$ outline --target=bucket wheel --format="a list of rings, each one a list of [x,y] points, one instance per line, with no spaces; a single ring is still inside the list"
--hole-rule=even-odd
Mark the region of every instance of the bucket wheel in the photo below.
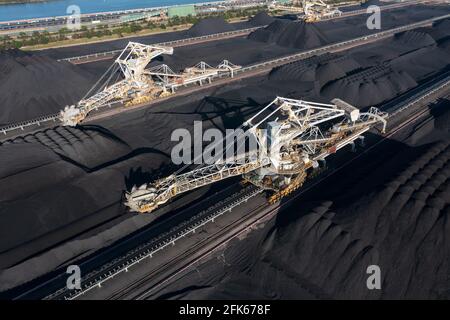
[[[274,204],[279,201],[284,197],[290,194],[302,186],[307,176],[306,171],[303,171],[285,188],[272,194],[268,199],[269,204]]]

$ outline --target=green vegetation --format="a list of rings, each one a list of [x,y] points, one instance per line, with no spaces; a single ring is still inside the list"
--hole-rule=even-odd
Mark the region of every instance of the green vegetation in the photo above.
[[[31,47],[41,45],[46,45],[52,43],[56,44],[63,41],[66,42],[71,41],[78,43],[85,39],[90,39],[94,38],[99,40],[114,37],[122,37],[132,35],[144,31],[159,31],[168,29],[177,30],[177,26],[188,26],[196,23],[201,19],[213,17],[221,17],[227,20],[232,20],[238,18],[250,18],[263,8],[249,8],[244,10],[231,10],[220,14],[214,13],[202,17],[188,15],[190,16],[182,17],[175,16],[163,22],[145,21],[126,23],[116,26],[100,25],[93,27],[84,26],[79,30],[73,31],[66,28],[61,28],[58,32],[50,33],[46,31],[42,32],[35,31],[31,35],[23,32],[16,36],[0,36],[0,50],[25,47]]]

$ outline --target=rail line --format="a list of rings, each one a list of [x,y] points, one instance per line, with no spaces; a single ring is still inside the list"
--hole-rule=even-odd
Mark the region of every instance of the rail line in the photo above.
[[[90,273],[84,278],[81,290],[71,291],[63,288],[47,296],[46,299],[75,299],[80,297],[95,288],[100,288],[103,283],[124,272],[128,272],[130,268],[168,247],[172,246],[176,242],[210,222],[214,222],[216,218],[230,211],[259,194],[263,191],[251,185],[235,193],[225,199],[206,209],[155,238],[140,245],[134,249],[104,265],[100,268]],[[419,103],[429,103],[436,100],[432,95],[438,95],[449,89],[450,77],[447,72],[442,79],[434,83],[430,81],[424,84],[421,90],[402,102],[390,107],[383,111],[392,111],[390,118],[395,117]],[[389,131],[382,139],[365,149],[363,152],[311,185],[307,186],[287,201],[288,203],[313,187],[348,164],[374,148],[417,119],[427,113],[430,109],[422,109]],[[246,219],[252,219],[250,213],[225,229],[215,235],[224,239],[216,249],[224,245],[231,239],[271,216],[274,210],[281,208],[277,207],[270,211],[253,217],[253,222],[244,223]],[[186,253],[176,257],[165,263],[159,268],[151,272],[144,278],[134,281],[125,291],[121,290],[112,294],[112,298],[121,298],[140,286],[156,275],[160,276],[163,269],[181,261],[186,257],[193,259],[193,253],[207,241],[202,240]],[[203,257],[199,257],[182,268],[177,268],[176,273],[164,279],[157,285],[152,287],[152,290],[184,270]],[[232,230],[234,226],[244,226],[229,236],[225,236],[226,232]]]
[[[435,83],[426,93],[422,94],[420,92],[416,93],[400,104],[396,107],[395,111],[390,114],[390,117],[393,117],[400,113],[405,111],[415,105],[425,100],[431,96],[437,93],[450,87],[450,71],[444,74],[444,78]]]
[[[320,55],[328,52],[341,51],[353,47],[365,44],[369,42],[387,38],[397,33],[428,25],[440,20],[450,18],[450,14],[445,15],[424,20],[415,23],[402,26],[360,37],[328,45],[286,56],[247,66],[235,71],[235,76],[237,79],[240,75],[249,74],[258,70],[263,70],[308,58],[315,55]],[[52,114],[35,119],[5,126],[0,128],[0,132],[6,137],[9,132],[18,131],[25,131],[26,128],[34,128],[37,130],[44,126],[50,128],[60,124],[57,114]],[[211,78],[218,79],[228,76],[224,74],[220,74]],[[110,107],[113,105],[109,104],[101,107]],[[164,99],[165,101],[177,95],[172,96]],[[200,90],[209,86],[207,86],[197,88]],[[163,101],[163,99],[158,100],[154,100],[154,102]],[[234,81],[232,78],[227,81]],[[148,103],[144,105],[150,105]],[[0,139],[1,141],[6,139]],[[132,109],[133,107],[128,108]]]

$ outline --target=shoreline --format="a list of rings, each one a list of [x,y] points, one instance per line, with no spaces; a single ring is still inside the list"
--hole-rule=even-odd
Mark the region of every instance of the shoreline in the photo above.
[[[118,9],[113,10],[105,8],[96,10],[88,10],[87,12],[81,13],[81,16],[93,15],[102,14],[109,14],[128,11],[132,12],[137,10],[165,8],[174,7],[182,5],[195,5],[202,2],[227,1],[225,0],[193,0],[188,3],[184,4],[183,3],[168,5],[158,5],[147,7],[126,8],[122,9],[116,8]],[[9,18],[5,20],[5,18],[1,18],[0,14],[0,24],[5,23],[17,22],[31,20],[64,18],[68,16],[67,15],[64,8],[64,12],[52,14],[46,16],[42,16],[24,17],[13,19]],[[0,0],[0,7],[3,5],[15,5],[38,4],[43,4],[47,3],[58,2],[57,0]]]

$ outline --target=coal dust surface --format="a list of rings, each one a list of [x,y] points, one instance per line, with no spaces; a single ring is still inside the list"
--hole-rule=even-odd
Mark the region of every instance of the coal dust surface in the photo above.
[[[283,47],[290,47],[300,49],[308,49],[318,47],[326,44],[329,42],[326,37],[315,24],[303,22],[304,21],[294,22],[287,20],[278,20],[273,22],[265,28],[259,29],[251,33],[248,37],[248,39],[267,43],[276,44]]]
[[[231,31],[236,29],[230,24],[222,18],[207,18],[201,20],[197,23],[192,26],[187,32],[188,36],[195,37],[203,36],[211,34],[226,32]]]

